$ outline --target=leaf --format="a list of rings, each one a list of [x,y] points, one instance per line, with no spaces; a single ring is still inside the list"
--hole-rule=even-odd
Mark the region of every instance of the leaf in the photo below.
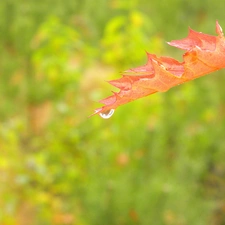
[[[216,22],[216,33],[219,35],[215,36],[206,34],[189,29],[189,33],[186,38],[169,42],[167,43],[170,45],[187,51],[183,55],[183,62],[179,62],[173,58],[167,57],[158,57],[153,54],[147,53],[148,60],[146,65],[124,71],[120,79],[109,81],[110,84],[120,89],[119,93],[113,91],[113,95],[102,100],[100,102],[105,105],[100,108],[96,109],[94,114],[107,115],[107,113],[121,105],[157,92],[163,92],[177,85],[202,76],[225,67],[225,42],[223,32],[218,22]]]

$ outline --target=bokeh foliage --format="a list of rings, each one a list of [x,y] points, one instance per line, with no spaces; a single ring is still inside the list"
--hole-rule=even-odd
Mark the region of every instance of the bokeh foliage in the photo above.
[[[169,55],[181,58],[182,52],[166,46],[165,41],[182,38],[186,35],[188,26],[206,33],[214,34],[216,18],[225,29],[223,2],[218,0],[207,0],[203,2],[192,0],[151,1],[141,0],[122,1],[118,0],[86,0],[82,1],[74,0],[58,1],[46,0],[1,0],[0,5],[0,94],[0,223],[6,225],[42,224],[89,225],[109,224],[122,225],[130,224],[147,225],[197,225],[206,224],[221,225],[225,223],[225,139],[224,70],[172,89],[166,93],[159,93],[118,108],[110,120],[104,120],[97,116],[87,118],[99,104],[96,101],[107,96],[112,88],[104,81],[120,77],[120,71],[144,64],[146,60],[145,50],[160,55]]]

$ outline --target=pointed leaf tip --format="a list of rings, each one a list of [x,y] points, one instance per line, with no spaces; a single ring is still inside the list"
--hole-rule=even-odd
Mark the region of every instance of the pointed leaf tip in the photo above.
[[[122,89],[124,90],[131,89],[132,85],[130,82],[130,80],[124,76],[123,77],[117,80],[112,80],[107,82],[109,83],[115,87],[116,87],[122,90]]]
[[[216,22],[216,33],[220,36],[224,36],[223,31],[221,27],[218,22],[217,20]]]

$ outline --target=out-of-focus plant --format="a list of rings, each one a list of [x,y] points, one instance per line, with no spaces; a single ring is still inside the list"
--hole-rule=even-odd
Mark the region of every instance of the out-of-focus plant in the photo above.
[[[62,97],[71,85],[76,88],[76,85],[78,85],[79,75],[84,63],[83,57],[85,45],[82,41],[80,36],[77,31],[73,28],[63,24],[59,19],[54,17],[49,19],[41,25],[33,39],[32,43],[33,54],[32,52],[33,76],[29,79],[30,88],[29,93],[31,102],[39,102],[46,98],[58,98]]]
[[[102,56],[104,62],[114,65],[119,65],[123,64],[123,68],[126,65],[136,64],[142,62],[145,56],[144,52],[147,48],[149,52],[150,51],[154,51],[159,52],[162,50],[162,41],[159,35],[155,34],[154,36],[155,30],[154,25],[150,18],[140,11],[136,10],[136,4],[128,5],[126,9],[123,4],[119,4],[118,7],[127,12],[120,15],[115,16],[106,24],[104,35],[102,39],[102,45],[104,50]]]

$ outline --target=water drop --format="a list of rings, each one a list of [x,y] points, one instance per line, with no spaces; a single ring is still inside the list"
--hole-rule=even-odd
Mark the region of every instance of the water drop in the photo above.
[[[107,119],[111,117],[113,114],[115,110],[113,109],[109,109],[111,110],[108,110],[104,112],[99,113],[99,114],[103,119]]]

